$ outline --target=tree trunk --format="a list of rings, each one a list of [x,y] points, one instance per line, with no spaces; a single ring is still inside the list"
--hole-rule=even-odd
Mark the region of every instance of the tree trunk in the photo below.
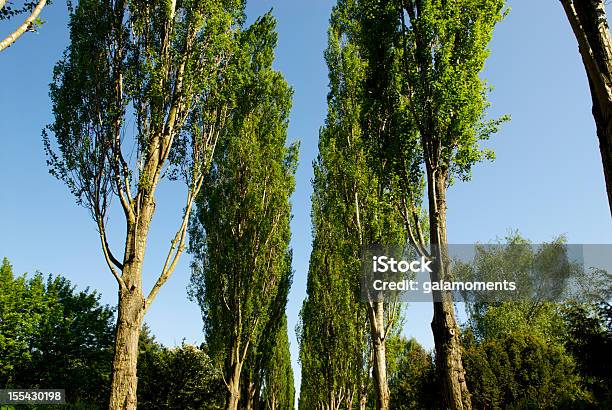
[[[359,404],[359,409],[362,410],[366,410],[367,400],[367,396],[368,395],[364,394],[360,397]]]
[[[255,383],[251,383],[250,379],[246,387],[246,410],[253,410],[255,409],[254,405],[256,388]]]
[[[112,367],[112,374],[111,393],[109,409],[114,410],[131,410],[136,409],[137,399],[137,375],[138,341],[144,315],[144,300],[142,294],[137,288],[132,291],[120,289],[118,318],[115,342],[115,350]]]
[[[450,293],[446,292],[434,291],[434,313],[431,325],[435,344],[437,363],[444,393],[444,408],[455,410],[471,410],[471,400],[465,378],[465,373],[462,362],[462,354],[459,329],[454,316],[454,305]],[[449,278],[449,274],[447,237],[446,232],[446,191],[447,173],[433,170],[428,165],[427,169],[431,251],[434,259],[432,265],[431,282]]]
[[[230,371],[228,376],[227,387],[228,390],[227,395],[227,399],[226,410],[237,410],[238,408],[240,397],[240,382],[242,366],[242,361],[239,359],[240,355],[240,350],[238,342],[234,342],[231,351],[229,361],[230,361],[229,366]]]
[[[381,299],[373,303],[373,309],[369,308],[371,311],[370,315],[373,352],[373,373],[374,383],[377,399],[377,410],[387,410],[389,407],[389,392],[387,380],[386,365],[386,348],[384,318],[384,303]]]
[[[561,0],[563,6],[578,43],[580,52],[587,75],[593,104],[592,111],[596,125],[610,210],[612,216],[612,40],[610,36],[605,9],[604,0],[583,0],[579,1]]]
[[[109,410],[135,410],[137,403],[137,376],[138,342],[142,324],[146,310],[146,305],[142,289],[142,268],[145,255],[147,237],[155,206],[152,197],[146,196],[143,200],[140,214],[136,222],[129,223],[127,229],[123,268],[121,276],[126,288],[120,287],[118,304],[119,308],[115,342],[115,349],[112,368],[111,394],[109,405]]]

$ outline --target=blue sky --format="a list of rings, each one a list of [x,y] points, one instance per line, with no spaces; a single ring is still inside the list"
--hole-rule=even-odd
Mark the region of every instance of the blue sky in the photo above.
[[[512,119],[488,145],[498,153],[495,162],[475,166],[472,181],[451,186],[448,196],[448,235],[450,243],[488,242],[515,229],[536,243],[565,233],[570,243],[612,243],[612,230],[586,77],[571,30],[558,1],[509,1],[512,11],[496,30],[483,77],[493,85],[491,115],[511,114]],[[65,4],[57,2],[42,12],[46,23],[38,34],[28,33],[0,57],[0,256],[8,256],[17,273],[39,271],[64,275],[80,288],[89,287],[101,291],[104,303],[116,304],[116,285],[103,260],[95,228],[85,209],[77,206],[66,188],[48,174],[41,141],[41,130],[51,119],[48,89],[53,66],[67,44],[67,15]],[[272,8],[278,20],[279,42],[275,66],[282,71],[295,91],[289,138],[302,140],[296,190],[292,200],[294,217],[292,223],[295,277],[287,308],[294,371],[298,382],[297,347],[294,330],[304,295],[311,241],[310,210],[312,162],[316,155],[318,130],[326,114],[327,69],[323,61],[328,19],[333,2],[329,0],[292,1],[282,0],[261,0],[248,4],[249,21]],[[158,340],[167,345],[179,344],[183,338],[191,344],[203,341],[199,308],[185,298],[189,274],[189,255],[185,255],[167,285],[161,290],[146,318]],[[179,223],[178,216],[185,200],[181,184],[166,183],[160,189],[145,263],[145,283],[151,284],[158,273],[171,238]],[[430,330],[431,310],[428,304],[419,303],[409,306],[404,330],[427,347],[433,347]],[[111,224],[111,245],[121,253],[122,220]],[[16,23],[0,23],[0,37],[11,31]]]

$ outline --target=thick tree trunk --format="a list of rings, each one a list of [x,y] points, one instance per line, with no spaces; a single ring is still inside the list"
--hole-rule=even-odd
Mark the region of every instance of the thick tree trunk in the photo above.
[[[373,353],[373,370],[374,386],[377,398],[376,410],[387,410],[389,407],[389,392],[387,380],[386,359],[386,347],[384,317],[384,302],[381,300],[373,302],[373,307],[370,314],[371,330]]]
[[[227,407],[226,405],[227,410],[237,410],[239,402],[240,396],[239,376],[240,372],[238,366],[234,366],[232,373],[228,382]]]
[[[146,310],[146,305],[142,289],[142,268],[144,260],[148,233],[155,206],[151,196],[144,198],[138,220],[128,224],[123,267],[121,278],[126,286],[119,289],[118,316],[112,372],[111,393],[109,405],[109,410],[135,410],[137,405],[137,376],[138,342],[142,324]]]
[[[596,125],[610,209],[612,216],[612,41],[608,26],[604,0],[582,0],[578,1],[566,0],[561,1],[578,43],[580,52],[587,75],[593,104],[592,111]]]
[[[435,292],[434,313],[431,325],[435,344],[437,363],[444,393],[444,408],[455,410],[471,410],[471,400],[465,378],[465,373],[462,362],[462,355],[459,329],[454,316],[454,306],[451,296],[448,292]],[[446,188],[447,174],[438,171],[434,173],[429,166],[427,171],[430,226],[430,240],[433,260],[431,278],[432,282],[448,278],[448,248],[446,230]]]
[[[137,401],[137,375],[138,341],[144,315],[144,300],[142,294],[137,288],[132,291],[120,289],[118,318],[115,342],[115,352],[112,367],[112,374],[111,393],[109,409],[114,410],[129,410],[136,409]]]

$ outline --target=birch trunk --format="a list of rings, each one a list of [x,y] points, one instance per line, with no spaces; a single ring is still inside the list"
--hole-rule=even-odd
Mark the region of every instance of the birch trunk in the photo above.
[[[468,410],[472,408],[471,401],[465,378],[465,373],[462,362],[462,355],[459,329],[454,316],[454,306],[451,296],[448,292],[442,292],[436,291],[433,296],[439,301],[434,302],[434,313],[431,325],[435,343],[436,355],[444,393],[444,408],[455,410]],[[449,277],[447,233],[446,232],[446,190],[447,174],[438,170],[432,171],[431,167],[427,167],[428,189],[430,224],[430,239],[432,255],[434,259],[432,266],[431,281],[437,281]]]

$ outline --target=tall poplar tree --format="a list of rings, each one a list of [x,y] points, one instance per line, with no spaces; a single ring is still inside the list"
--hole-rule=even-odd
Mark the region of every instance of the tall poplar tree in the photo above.
[[[287,281],[291,274],[291,260],[289,250],[291,209],[289,198],[294,189],[294,174],[297,163],[297,145],[285,146],[292,91],[279,72],[273,70],[272,65],[277,38],[274,18],[268,13],[245,31],[241,37],[240,82],[236,84],[237,94],[237,107],[229,119],[227,131],[220,140],[204,190],[197,203],[198,209],[193,225],[192,248],[195,258],[192,280],[192,291],[202,310],[205,336],[212,356],[223,364],[224,379],[227,387],[226,409],[238,409],[243,369],[252,350],[260,347],[270,320],[279,320],[271,315],[278,293],[288,290]]]
[[[420,139],[427,190],[429,222],[429,256],[433,259],[431,281],[450,280],[446,219],[446,191],[455,178],[469,180],[471,168],[475,163],[492,157],[492,152],[480,147],[480,142],[494,134],[503,119],[486,121],[487,85],[479,76],[488,55],[488,47],[494,27],[503,17],[504,0],[409,0],[393,2],[398,12],[396,25],[401,29],[395,46],[401,54],[403,73],[402,93],[411,117],[411,122]],[[436,353],[436,365],[440,373],[444,391],[444,407],[452,409],[471,409],[471,402],[465,378],[458,327],[454,315],[454,306],[450,293],[435,291],[434,314],[432,324]],[[421,238],[417,238],[418,249],[425,249],[426,245]]]
[[[274,298],[269,305],[264,327],[259,338],[251,343],[242,371],[242,396],[244,400],[244,407],[251,409],[267,408],[269,404],[271,409],[282,408],[289,402],[293,407],[294,384],[289,352],[286,317],[285,313],[288,295],[292,280],[292,271],[283,276]],[[292,262],[292,254],[288,252],[286,267],[291,270]],[[287,401],[289,393],[292,397],[291,401]]]
[[[66,183],[78,202],[88,209],[97,227],[104,257],[118,285],[118,316],[112,374],[110,409],[135,409],[136,405],[138,339],[145,313],[173,271],[184,249],[189,216],[195,199],[202,185],[219,133],[232,106],[228,91],[236,37],[243,17],[243,2],[239,0],[171,0],[156,2],[137,0],[81,0],[70,13],[70,43],[55,69],[50,95],[52,100],[54,120],[43,134],[51,173]],[[164,264],[147,295],[143,286],[143,266],[149,230],[156,208],[156,188],[165,175],[183,179],[187,188],[184,211]],[[119,202],[125,225],[125,239],[122,251],[117,255],[109,245],[107,228],[111,198]]]
[[[329,68],[330,88],[326,124],[319,135],[319,156],[315,164],[313,207],[314,238],[308,279],[307,298],[302,309],[301,348],[302,376],[301,407],[350,408],[357,401],[362,408],[366,405],[370,370],[378,408],[387,409],[389,405],[389,393],[386,363],[386,340],[398,318],[399,310],[397,305],[384,300],[381,295],[373,295],[362,302],[360,289],[361,257],[364,246],[375,244],[404,244],[403,232],[400,214],[394,205],[381,177],[383,168],[377,160],[369,157],[368,123],[389,119],[388,114],[392,109],[380,113],[364,109],[368,69],[360,42],[361,28],[359,19],[360,5],[357,0],[338,1],[332,13],[326,59]]]

